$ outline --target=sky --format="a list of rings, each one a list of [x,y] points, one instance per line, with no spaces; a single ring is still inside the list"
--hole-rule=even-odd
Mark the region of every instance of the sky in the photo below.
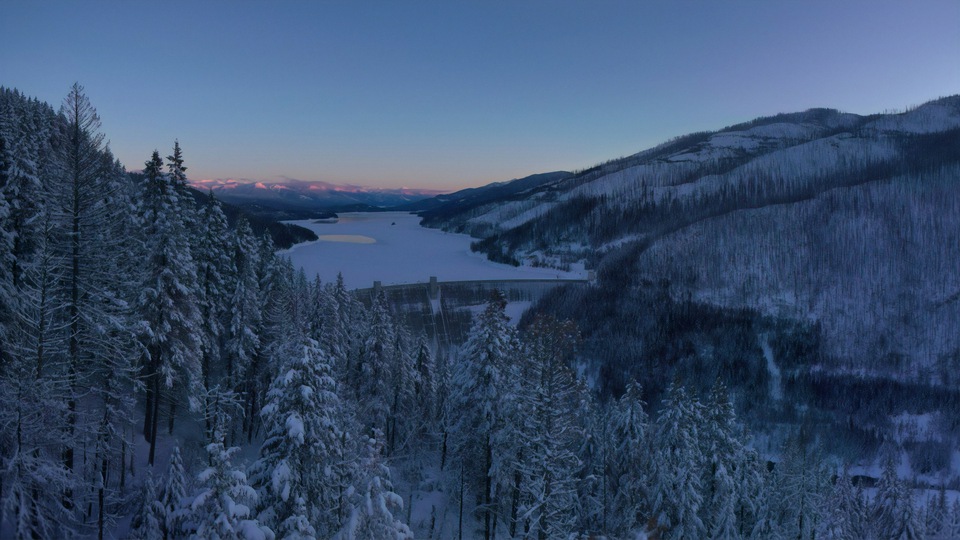
[[[634,153],[689,132],[717,129],[757,117],[823,106],[863,114],[902,109],[960,91],[960,3],[956,1],[813,0],[649,1],[363,1],[203,1],[1,0],[0,5],[0,84],[58,106],[74,81],[81,83],[100,116],[112,150],[129,170],[139,170],[155,148],[165,156],[178,138],[192,179],[306,180],[380,187],[409,187],[452,190],[554,170],[575,170]]]

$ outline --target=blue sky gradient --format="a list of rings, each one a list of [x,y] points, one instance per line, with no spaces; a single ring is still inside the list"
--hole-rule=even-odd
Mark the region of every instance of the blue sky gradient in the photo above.
[[[132,2],[3,0],[0,4],[0,83],[57,105],[75,80],[81,82],[99,112],[113,151],[129,169],[139,169],[155,147],[166,153],[179,137],[191,178],[303,179],[384,187],[461,188],[553,170],[584,168],[607,159],[627,155],[692,131],[715,129],[759,116],[823,106],[864,114],[902,108],[960,91],[960,1],[828,1],[522,2],[307,2],[197,1]]]

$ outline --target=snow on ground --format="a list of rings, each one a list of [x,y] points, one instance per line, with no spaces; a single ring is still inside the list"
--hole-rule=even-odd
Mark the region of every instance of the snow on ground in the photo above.
[[[760,343],[770,376],[770,387],[771,397],[776,401],[782,401],[783,397],[782,382],[781,372],[775,361],[774,354],[769,342],[767,335],[761,336]]]
[[[566,272],[554,269],[525,266],[515,267],[488,261],[484,255],[471,252],[470,243],[475,240],[466,235],[421,227],[419,216],[401,212],[379,213],[343,213],[337,223],[314,223],[311,219],[289,222],[313,230],[321,239],[317,241],[299,244],[279,254],[289,257],[296,268],[303,268],[309,279],[318,274],[323,282],[334,282],[338,272],[342,272],[346,286],[350,289],[372,287],[374,280],[386,285],[427,282],[430,276],[436,276],[439,281],[532,279],[584,279],[587,273],[581,271]],[[364,237],[364,243],[346,241],[351,237]],[[336,241],[324,240],[329,236],[335,237]]]

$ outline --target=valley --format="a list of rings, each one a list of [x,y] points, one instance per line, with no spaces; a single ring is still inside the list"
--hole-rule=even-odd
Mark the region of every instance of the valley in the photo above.
[[[0,88],[0,282],[0,499],[4,499],[0,536],[211,537],[214,526],[251,538],[292,537],[354,539],[572,537],[755,538],[804,537],[886,538],[889,531],[925,531],[930,539],[960,535],[960,301],[960,97],[942,98],[903,112],[858,116],[818,108],[677,138],[652,149],[575,172],[554,171],[362,212],[341,212],[281,223],[251,216],[255,195],[233,208],[189,188],[179,141],[165,161],[155,150],[141,173],[128,173],[109,154],[94,110],[78,84],[68,96],[70,115]],[[283,188],[252,187],[276,199]]]

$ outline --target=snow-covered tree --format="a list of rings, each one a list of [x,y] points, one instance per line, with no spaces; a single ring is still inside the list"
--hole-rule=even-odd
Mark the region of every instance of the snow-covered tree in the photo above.
[[[577,415],[583,427],[583,436],[578,445],[577,455],[581,464],[576,475],[578,495],[578,508],[577,525],[582,534],[602,534],[608,530],[607,504],[610,499],[608,491],[610,483],[606,471],[611,452],[611,443],[608,433],[607,409],[595,400],[586,386],[586,382],[581,379],[579,384],[583,387],[579,392],[584,398],[581,405],[581,410]]]
[[[261,458],[251,467],[251,478],[260,495],[260,519],[283,537],[294,535],[328,537],[339,528],[341,498],[347,482],[346,458],[344,444],[344,416],[329,360],[312,339],[306,339],[299,354],[283,363],[267,394],[267,402],[261,412],[267,435],[260,450]]]
[[[948,513],[949,511],[945,485],[942,483],[938,491],[937,495],[930,497],[927,504],[925,530],[926,535],[930,538],[943,538],[946,529]]]
[[[172,452],[159,499],[164,511],[162,525],[165,538],[175,538],[182,534],[182,526],[187,514],[184,504],[186,496],[186,477],[179,446],[174,446]]]
[[[703,538],[709,533],[699,515],[704,501],[701,475],[705,462],[701,447],[700,431],[705,423],[703,407],[697,399],[689,397],[682,386],[674,384],[669,388],[657,421],[653,449],[651,484],[651,509],[663,538]]]
[[[364,454],[357,472],[355,486],[351,490],[351,510],[342,528],[334,538],[338,540],[412,540],[413,535],[408,526],[401,521],[397,515],[403,508],[403,501],[400,496],[393,492],[389,468],[382,462],[382,434],[375,428],[365,446]]]
[[[507,378],[508,367],[516,358],[519,349],[517,336],[505,313],[506,300],[497,291],[476,319],[453,371],[450,396],[447,405],[454,423],[449,426],[453,452],[463,466],[464,480],[476,490],[480,501],[478,510],[483,520],[483,537],[488,540],[495,536],[498,494],[500,484],[511,481],[509,461],[516,458],[512,448],[501,446],[504,433],[504,403],[514,400],[515,394],[511,389],[517,381]]]
[[[524,340],[531,378],[528,385],[522,385],[520,400],[526,403],[515,412],[526,415],[523,425],[520,418],[507,419],[505,430],[507,440],[513,439],[512,431],[516,430],[524,450],[517,466],[525,479],[522,483],[523,503],[521,510],[525,531],[541,539],[566,537],[575,531],[578,507],[576,476],[581,464],[577,455],[583,435],[582,427],[576,416],[582,408],[581,388],[570,364],[579,336],[575,325],[571,321],[559,322],[551,317],[539,316],[528,329]]]
[[[768,475],[759,499],[760,503],[756,513],[756,523],[751,533],[753,538],[809,538],[815,535],[822,520],[823,499],[829,492],[829,473],[816,446],[806,442],[803,431],[789,438],[782,452],[782,460],[776,464],[772,473]]]
[[[168,537],[165,533],[164,526],[166,511],[162,502],[158,500],[156,484],[152,476],[148,476],[142,485],[140,492],[137,497],[136,506],[130,526],[130,538],[136,540],[162,540]]]
[[[881,476],[877,484],[877,491],[873,503],[873,513],[872,526],[874,534],[879,538],[884,538],[910,540],[923,538],[922,524],[914,508],[912,493],[898,476],[893,456],[886,456]]]
[[[824,518],[818,528],[818,537],[827,540],[854,540],[866,537],[865,524],[862,519],[864,502],[858,496],[845,470],[836,480],[831,495],[825,498]]]
[[[947,516],[942,534],[943,538],[960,538],[960,498],[955,498],[953,503],[951,506]]]
[[[146,411],[144,433],[151,445],[148,460],[152,466],[154,460],[161,402],[166,397],[171,405],[170,421],[172,426],[175,402],[185,399],[192,410],[199,408],[199,389],[202,381],[200,328],[202,324],[196,301],[196,271],[182,214],[184,203],[162,169],[163,163],[155,150],[144,170],[145,179],[141,215],[147,253],[145,278],[138,302],[142,343],[147,355],[144,372],[147,384]]]
[[[48,394],[58,397],[52,386],[17,364],[7,366],[2,381],[4,391],[0,393],[0,424],[4,429],[3,464],[0,509],[4,518],[4,527],[9,527],[16,538],[50,538],[69,535],[75,522],[62,503],[63,494],[77,485],[75,478],[64,466],[59,438],[60,430],[48,430],[46,418],[52,413],[62,415],[66,413],[65,403],[57,399],[51,399]]]
[[[354,371],[351,375],[352,385],[356,392],[356,397],[360,410],[360,415],[370,427],[385,431],[390,413],[391,389],[391,366],[396,337],[393,319],[385,296],[381,290],[374,300],[369,312],[366,334],[361,352],[358,356]]]
[[[228,388],[239,389],[240,382],[251,364],[261,345],[260,338],[262,319],[258,270],[260,266],[260,254],[256,239],[246,219],[239,219],[236,225],[232,255],[236,276],[230,304],[230,311],[225,350],[225,375]]]
[[[321,309],[323,313],[323,325],[319,341],[322,348],[330,354],[333,365],[339,381],[349,385],[352,371],[351,361],[355,360],[355,346],[360,329],[357,321],[359,308],[358,302],[347,290],[344,284],[342,274],[338,273],[336,281],[325,286],[325,302]]]
[[[753,497],[759,489],[760,480],[755,467],[758,460],[754,452],[748,448],[741,428],[737,422],[733,405],[722,382],[717,381],[712,390],[705,412],[705,421],[701,435],[702,452],[707,461],[703,476],[704,500],[701,516],[711,538],[738,538],[749,528],[740,520],[748,520],[752,517]]]
[[[421,419],[430,421],[436,419],[436,406],[438,385],[436,371],[436,361],[427,342],[426,336],[422,334],[418,338],[415,348],[414,368],[416,373],[416,378],[414,382],[413,398],[418,408],[418,414]]]
[[[610,518],[609,526],[619,534],[625,535],[632,531],[645,528],[649,513],[648,473],[651,456],[648,435],[648,418],[639,383],[630,382],[624,393],[612,408],[611,413],[609,433],[611,450],[609,459],[610,489],[611,493],[608,511]]]
[[[197,303],[199,307],[201,320],[201,340],[202,346],[201,365],[204,388],[208,394],[213,386],[218,384],[225,385],[225,371],[222,365],[224,342],[229,319],[234,278],[234,266],[228,241],[231,237],[226,218],[219,202],[210,191],[198,214],[199,229],[195,257],[197,269]]]
[[[418,402],[416,393],[420,385],[420,373],[411,349],[409,333],[405,326],[394,321],[393,344],[389,357],[387,378],[388,386],[389,411],[387,420],[386,441],[387,454],[392,455],[403,449],[410,450],[409,446],[411,439],[420,429],[427,418],[420,415],[422,403]]]
[[[227,448],[224,443],[224,429],[222,423],[214,428],[214,439],[206,447],[210,466],[198,475],[198,480],[202,488],[191,504],[191,515],[188,523],[195,529],[195,537],[220,540],[237,539],[249,540],[274,538],[273,532],[258,522],[253,513],[253,509],[258,499],[256,491],[248,485],[246,474],[232,465],[232,459],[239,447]]]

